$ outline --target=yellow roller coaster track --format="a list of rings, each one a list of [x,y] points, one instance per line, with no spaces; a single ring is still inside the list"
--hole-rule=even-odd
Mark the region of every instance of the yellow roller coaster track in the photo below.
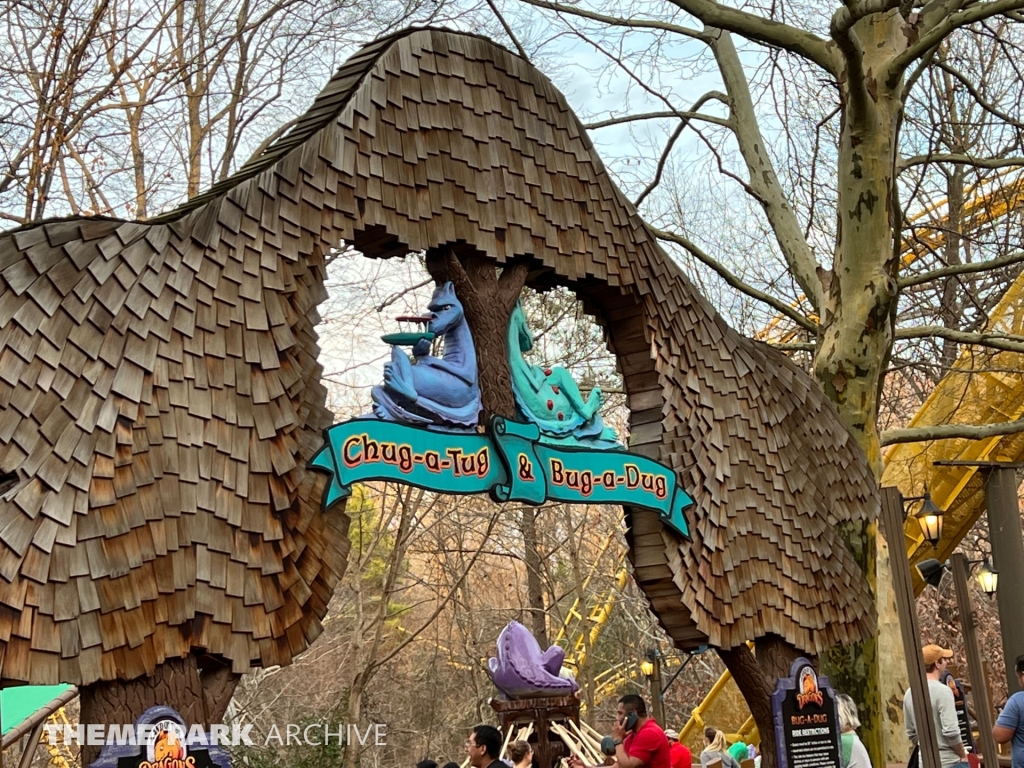
[[[964,195],[971,198],[964,204],[961,214],[961,235],[967,235],[1007,215],[1024,207],[1024,175],[1016,168],[999,172],[994,178],[981,185],[969,187],[964,190]],[[948,216],[944,215],[932,223],[918,224],[922,219],[946,206],[948,201],[943,199],[908,218],[909,225],[921,227],[925,231],[903,241],[902,264],[904,268],[926,253],[934,252],[945,245],[949,223]],[[792,342],[801,330],[787,323],[784,315],[777,315],[754,335],[757,340],[775,344]],[[802,295],[790,305],[796,310],[806,297]],[[817,323],[818,317],[812,313],[809,318]]]
[[[978,520],[985,508],[983,474],[975,467],[934,466],[936,461],[1024,461],[1024,433],[978,440],[952,439],[895,445],[886,452],[882,486],[897,486],[906,497],[920,495],[926,485],[935,503],[945,511],[942,540],[933,548],[925,539],[915,517],[909,516],[905,525],[905,545],[912,565],[928,558],[947,559]],[[910,421],[910,428],[949,424],[995,424],[1024,418],[1024,354],[1009,351],[965,349]],[[743,741],[757,740],[757,732],[736,686],[727,671],[693,713],[682,734],[698,733],[705,719],[726,731],[744,717],[744,724],[731,730],[746,737]],[[1019,175],[997,189],[983,191],[965,207],[964,233],[1024,207],[1024,175]],[[1009,288],[992,312],[985,333],[1024,335],[1024,272]],[[904,264],[908,264],[926,249],[934,249],[944,244],[947,219],[941,218],[931,229],[929,236],[905,244]],[[758,337],[778,343],[791,340],[790,330],[780,331],[777,317]],[[924,586],[915,567],[912,571],[917,594]]]

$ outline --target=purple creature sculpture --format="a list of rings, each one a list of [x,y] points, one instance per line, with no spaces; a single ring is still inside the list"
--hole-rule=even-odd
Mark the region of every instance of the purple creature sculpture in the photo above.
[[[512,621],[502,631],[497,640],[497,658],[489,659],[489,674],[494,684],[503,695],[513,699],[530,698],[542,696],[568,696],[578,691],[578,685],[571,675],[564,677],[560,675],[565,652],[558,646],[552,646],[542,653],[540,646],[532,634],[520,623]]]
[[[429,304],[430,319],[428,330],[435,336],[442,336],[444,341],[443,357],[430,356],[430,341],[423,339],[413,347],[414,362],[397,346],[393,347],[391,361],[384,364],[384,384],[373,388],[371,393],[374,413],[377,419],[413,425],[463,429],[475,429],[481,409],[481,395],[478,381],[477,360],[472,336],[461,304],[450,281],[436,288]]]

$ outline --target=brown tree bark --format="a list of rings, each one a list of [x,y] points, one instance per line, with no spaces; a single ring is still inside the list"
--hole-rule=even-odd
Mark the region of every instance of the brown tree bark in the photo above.
[[[793,646],[778,636],[770,635],[755,640],[756,655],[745,645],[727,650],[718,649],[718,654],[732,675],[749,707],[759,731],[762,768],[777,768],[777,755],[771,697],[778,679],[788,675],[793,661],[801,655]]]
[[[507,345],[507,333],[512,311],[524,286],[528,270],[527,262],[519,261],[503,266],[499,277],[497,263],[482,253],[466,246],[457,251],[455,247],[448,246],[428,253],[426,263],[428,271],[438,284],[450,280],[463,306],[478,354],[479,383],[481,388],[483,404],[483,417],[485,424],[492,414],[514,419],[515,413],[511,374]]]
[[[105,681],[82,687],[80,695],[81,707],[80,723],[84,724],[133,724],[148,708],[160,705],[173,707],[189,725],[198,723],[206,727],[221,720],[240,676],[231,673],[230,667],[217,664],[201,673],[198,656],[190,655],[184,658],[169,660],[158,666],[152,676],[126,681]],[[82,745],[82,764],[87,767],[98,757],[101,747]]]

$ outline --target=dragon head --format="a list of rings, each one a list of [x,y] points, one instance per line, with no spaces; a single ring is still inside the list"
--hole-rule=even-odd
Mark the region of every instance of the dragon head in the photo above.
[[[453,285],[449,280],[436,288],[428,305],[430,316],[429,330],[438,336],[448,332],[456,326],[463,320],[464,314],[462,305],[455,293]]]

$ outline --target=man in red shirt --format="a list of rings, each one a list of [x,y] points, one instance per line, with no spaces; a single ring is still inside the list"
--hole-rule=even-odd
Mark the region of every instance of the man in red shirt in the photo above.
[[[616,747],[615,760],[618,768],[671,768],[669,742],[663,730],[652,718],[648,717],[645,701],[639,695],[629,694],[621,698],[618,703],[616,724],[611,728]],[[579,758],[573,757],[569,761],[571,768],[587,768]]]
[[[666,736],[670,744],[670,762],[671,768],[692,768],[692,754],[688,747],[684,744],[678,741],[679,735],[675,730],[670,729],[666,731]]]

